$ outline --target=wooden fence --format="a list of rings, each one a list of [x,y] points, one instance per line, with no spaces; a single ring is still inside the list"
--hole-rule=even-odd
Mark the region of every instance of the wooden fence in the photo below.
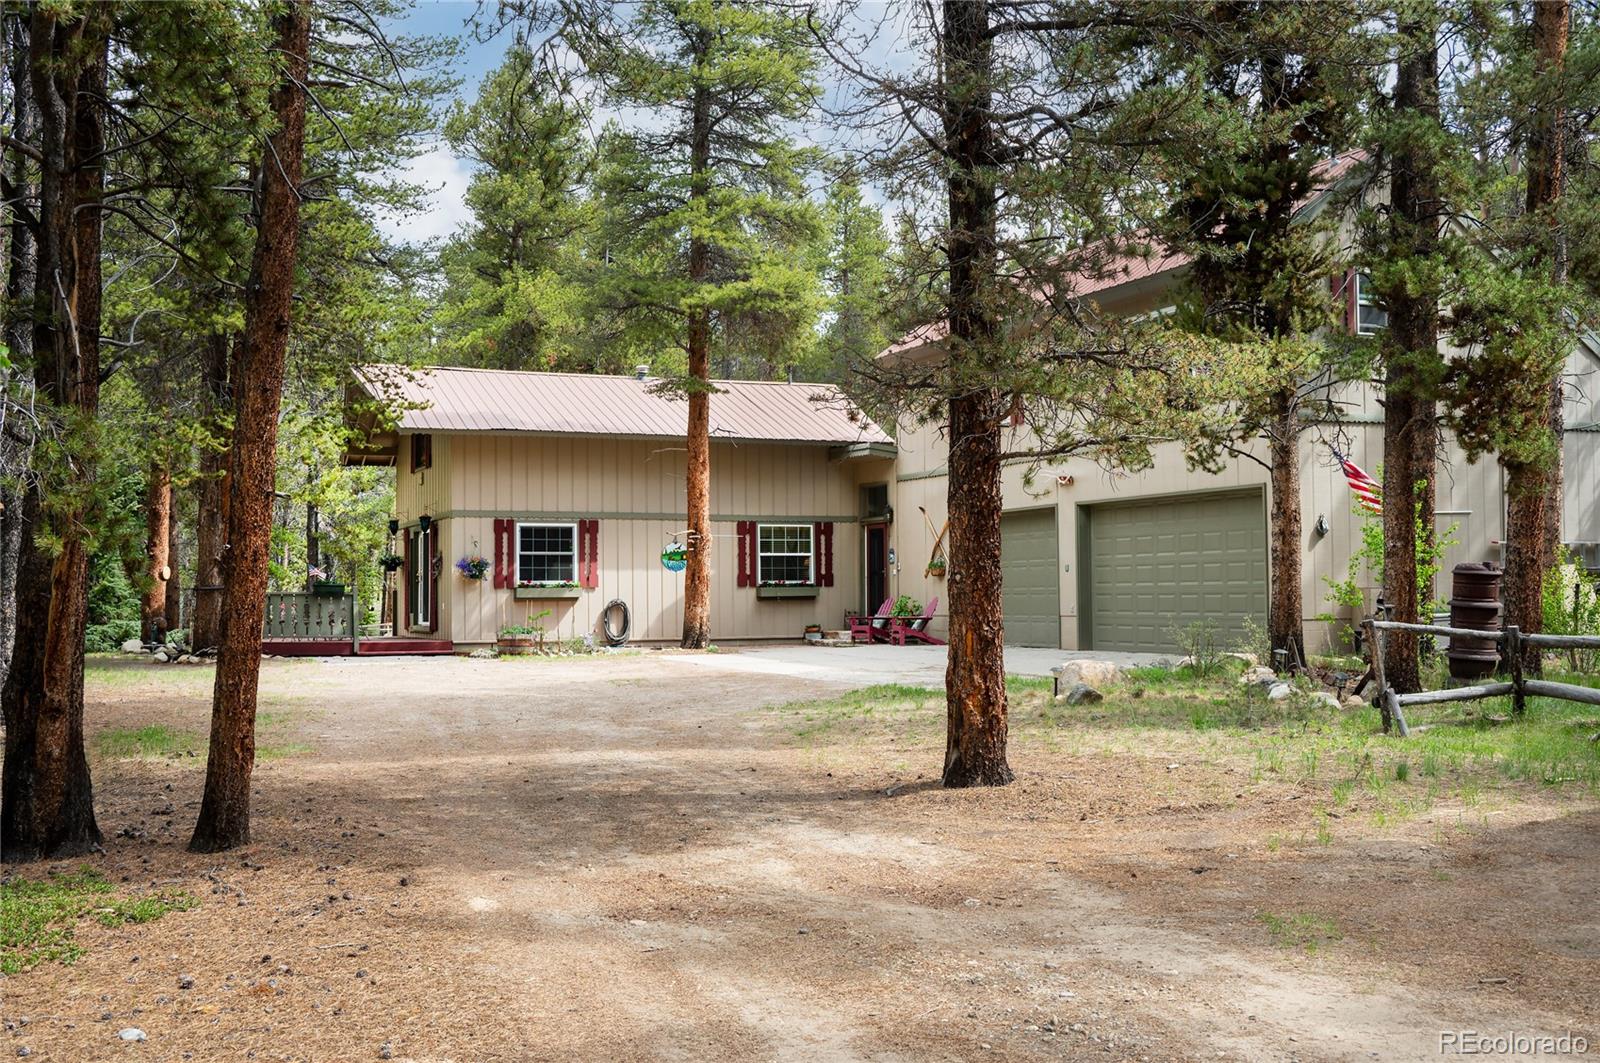
[[[1394,727],[1403,738],[1411,733],[1403,711],[1406,706],[1462,702],[1511,695],[1514,715],[1522,715],[1529,695],[1600,705],[1600,689],[1524,677],[1522,663],[1522,647],[1584,649],[1600,649],[1600,637],[1523,634],[1514,624],[1497,631],[1368,619],[1362,622],[1372,657],[1372,672],[1385,733]],[[1383,670],[1383,632],[1394,630],[1495,642],[1501,649],[1501,660],[1511,667],[1510,681],[1497,681],[1399,695],[1387,684]]]
[[[301,592],[269,592],[267,598],[263,638],[270,639],[321,640],[350,642],[353,649],[359,638],[359,630],[355,622],[356,612],[354,594],[323,595]]]

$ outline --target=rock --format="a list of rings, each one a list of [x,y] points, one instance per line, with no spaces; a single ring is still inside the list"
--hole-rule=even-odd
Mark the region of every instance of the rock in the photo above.
[[[121,644],[120,649],[121,653],[137,654],[141,654],[145,651],[145,647],[141,640],[137,639],[129,639]]]
[[[1069,689],[1078,684],[1097,686],[1113,685],[1123,679],[1123,670],[1113,662],[1102,660],[1071,660],[1050,670],[1056,679],[1056,690]]]
[[[122,1028],[118,1033],[119,1039],[126,1042],[142,1042],[148,1040],[146,1033],[141,1029],[134,1027]]]
[[[1351,694],[1345,696],[1342,704],[1344,708],[1355,709],[1364,707],[1369,703],[1359,695]]]
[[[497,659],[498,653],[494,648],[480,648],[472,651],[467,655],[471,659]]]
[[[165,649],[161,649],[154,653],[152,658],[155,663],[167,663],[170,659]]]
[[[1279,682],[1272,685],[1268,690],[1267,696],[1269,700],[1276,701],[1280,701],[1289,697],[1292,693],[1292,687],[1287,683]]]
[[[177,660],[180,664],[191,664],[198,663],[198,658],[190,654],[185,653],[180,655]]]
[[[1068,705],[1093,704],[1103,701],[1105,695],[1088,685],[1080,682],[1076,684],[1062,697]]]
[[[1318,691],[1312,695],[1311,701],[1322,704],[1332,709],[1337,710],[1342,707],[1337,696],[1329,692],[1323,691]]]
[[[1241,685],[1263,684],[1272,685],[1278,682],[1277,675],[1271,668],[1258,665],[1251,665],[1246,668],[1241,675],[1239,681]]]
[[[186,974],[180,974],[177,980],[178,987],[182,990],[188,990],[193,988],[195,980],[192,975]]]
[[[378,1058],[385,1060],[393,1059],[393,1050],[391,1042],[385,1042],[379,1047],[378,1054]]]
[[[31,1048],[27,1046],[19,1046],[16,1052],[17,1056],[22,1057],[26,1057],[31,1056],[32,1052]]]
[[[1252,667],[1259,666],[1260,662],[1259,658],[1256,654],[1248,652],[1227,652],[1222,655],[1223,657],[1240,661],[1247,667]]]

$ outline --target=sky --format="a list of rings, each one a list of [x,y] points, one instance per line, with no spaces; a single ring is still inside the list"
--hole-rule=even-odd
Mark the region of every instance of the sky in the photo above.
[[[441,139],[402,170],[405,177],[431,189],[431,210],[425,215],[379,221],[386,237],[403,242],[421,242],[450,235],[470,218],[464,199],[471,173],[469,167],[455,156]],[[462,81],[458,92],[462,99],[473,99],[484,76],[500,62],[507,44],[502,37],[483,43],[475,41],[467,25],[479,7],[475,0],[420,0],[404,18],[387,20],[386,32],[397,34],[426,35],[455,35],[462,39],[462,49],[452,73]]]
[[[424,215],[379,220],[379,227],[389,239],[409,243],[419,243],[449,236],[471,219],[464,199],[471,176],[471,166],[456,157],[441,138],[400,171],[405,178],[430,189],[431,209]],[[510,42],[504,33],[484,43],[475,39],[469,24],[481,5],[475,0],[420,0],[401,18],[384,19],[387,34],[454,35],[461,40],[461,51],[451,71],[461,81],[457,97],[467,100],[475,98],[483,78],[500,63]],[[899,22],[895,7],[869,0],[854,19],[858,31]],[[884,49],[878,59],[892,69],[913,61],[898,48],[883,45],[896,36],[891,32],[885,37],[874,37],[875,46]],[[850,134],[817,130],[817,142],[833,142],[837,147],[850,140]],[[865,189],[868,198],[884,206],[880,191],[870,186]],[[823,80],[832,100],[838,100],[839,85]],[[625,121],[648,121],[647,117],[637,115],[617,116]],[[485,0],[484,7],[492,11],[495,0]],[[798,139],[811,140],[802,130]]]

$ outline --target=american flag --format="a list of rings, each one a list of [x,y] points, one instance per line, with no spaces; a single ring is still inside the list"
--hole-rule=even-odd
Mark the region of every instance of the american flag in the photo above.
[[[1350,488],[1356,497],[1357,503],[1370,512],[1376,514],[1382,514],[1381,486],[1376,480],[1351,460],[1334,448],[1332,452],[1339,462]]]

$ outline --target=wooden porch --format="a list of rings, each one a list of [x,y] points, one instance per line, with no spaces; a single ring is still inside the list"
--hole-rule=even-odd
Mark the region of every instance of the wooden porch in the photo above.
[[[298,592],[273,592],[268,594],[262,644],[262,653],[280,656],[373,656],[446,655],[455,652],[450,640],[387,635],[364,637],[356,620],[356,604],[353,594],[332,595]]]

